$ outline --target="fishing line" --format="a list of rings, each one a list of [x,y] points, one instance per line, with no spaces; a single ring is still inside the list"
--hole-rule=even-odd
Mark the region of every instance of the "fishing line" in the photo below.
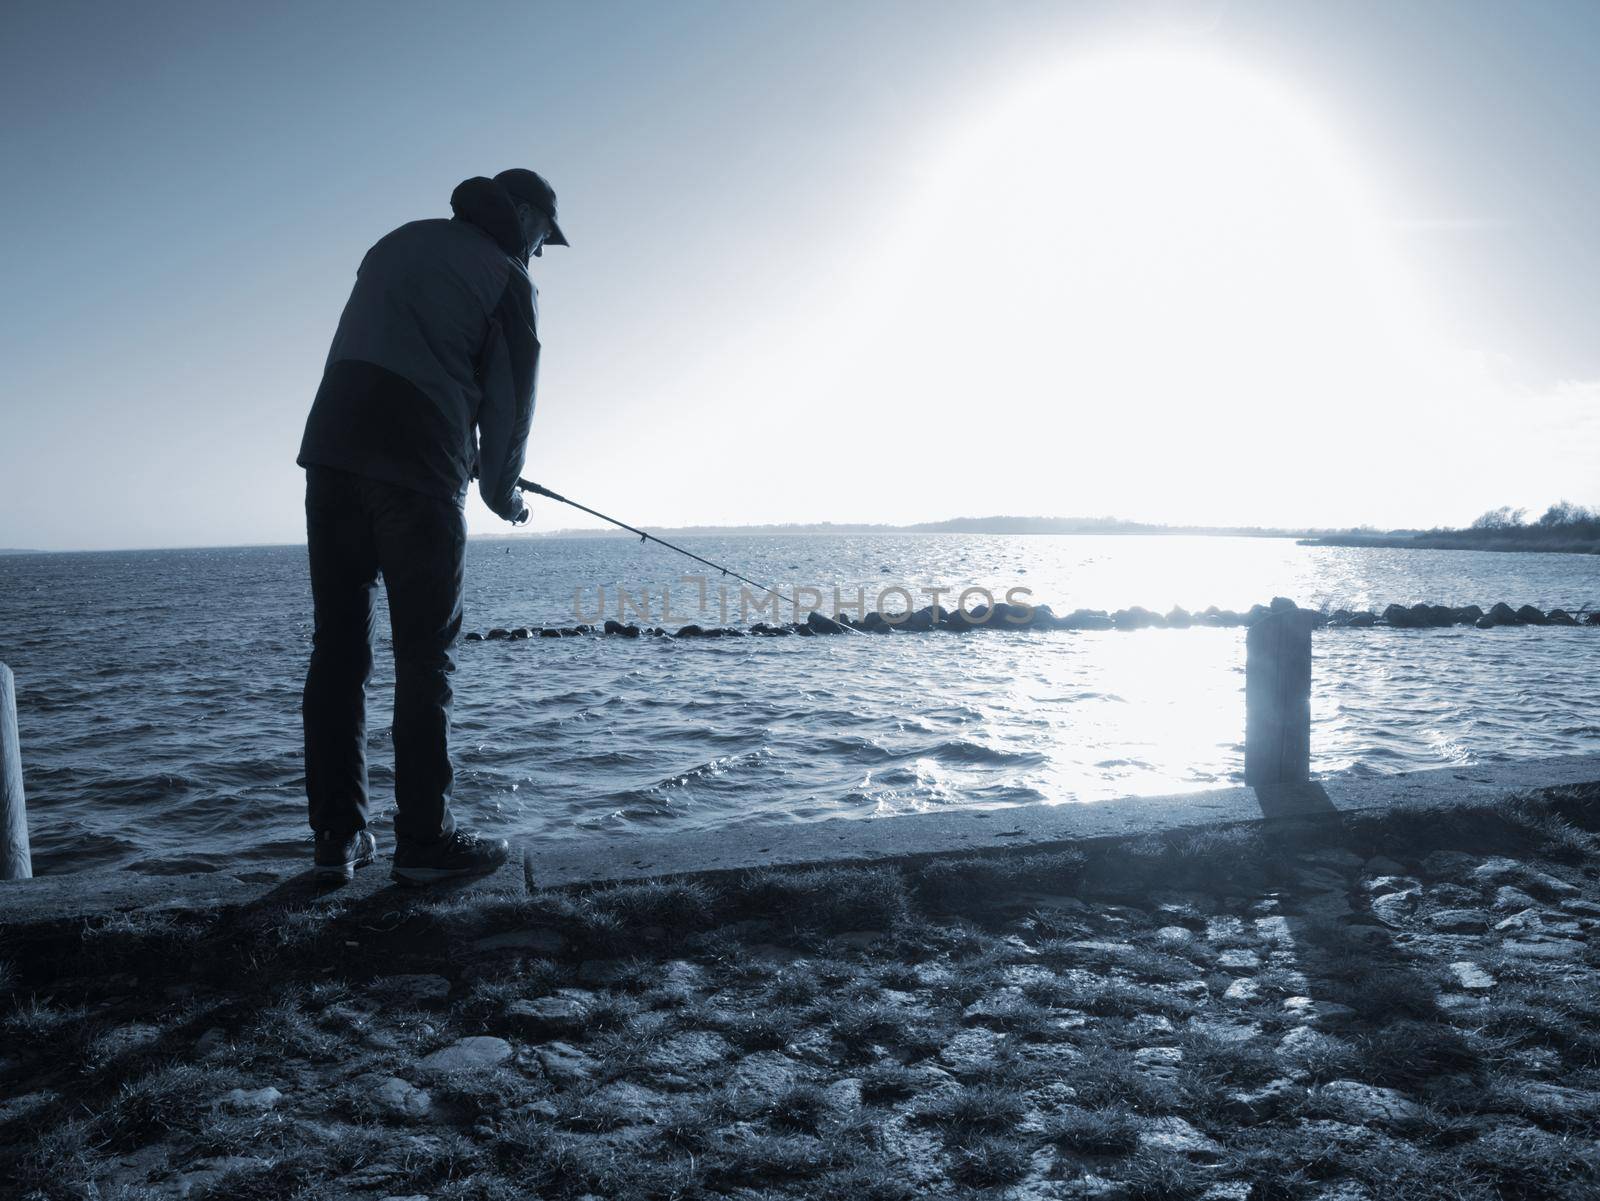
[[[647,532],[581,504],[531,481],[519,478],[516,483],[522,489],[568,505],[640,536],[641,541],[652,541],[717,570],[724,576],[728,576],[772,594],[794,607],[798,611],[797,603],[781,592],[742,575],[730,569]]]

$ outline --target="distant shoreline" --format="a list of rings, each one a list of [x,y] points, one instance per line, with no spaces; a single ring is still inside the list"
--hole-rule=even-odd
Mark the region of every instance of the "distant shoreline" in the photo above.
[[[1438,534],[1330,535],[1299,539],[1297,544],[1307,546],[1397,549],[1418,550],[1453,550],[1486,551],[1501,553],[1549,553],[1600,554],[1600,541],[1578,539],[1538,541],[1512,535],[1481,537],[1467,533],[1452,532]]]

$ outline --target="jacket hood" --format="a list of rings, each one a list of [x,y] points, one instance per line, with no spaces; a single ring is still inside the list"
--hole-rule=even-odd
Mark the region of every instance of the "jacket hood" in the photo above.
[[[500,184],[487,177],[473,177],[462,182],[453,191],[450,202],[454,216],[476,226],[495,241],[507,254],[526,261],[528,250],[510,193]]]

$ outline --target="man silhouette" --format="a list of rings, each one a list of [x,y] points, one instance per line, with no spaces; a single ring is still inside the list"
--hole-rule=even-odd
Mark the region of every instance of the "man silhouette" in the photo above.
[[[538,362],[537,295],[526,270],[545,245],[568,245],[556,220],[556,194],[539,174],[518,169],[463,181],[450,197],[454,218],[413,221],[382,237],[366,254],[335,334],[296,462],[306,469],[307,536],[314,615],[313,647],[303,697],[306,781],[316,874],[344,880],[376,857],[367,782],[365,689],[373,670],[378,578],[386,585],[394,655],[395,848],[392,878],[418,885],[493,870],[507,859],[508,843],[456,828],[450,805],[453,781],[449,739],[455,643],[462,624],[466,493],[473,477],[488,508],[515,525],[528,517],[517,483],[532,417]]]

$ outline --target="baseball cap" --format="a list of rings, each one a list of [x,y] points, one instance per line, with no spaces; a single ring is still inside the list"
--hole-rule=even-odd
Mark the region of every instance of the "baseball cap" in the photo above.
[[[548,216],[551,228],[549,236],[545,240],[545,245],[568,246],[568,242],[556,221],[556,197],[554,191],[545,179],[531,170],[515,168],[500,172],[492,178],[515,197],[528,202],[541,210]]]

